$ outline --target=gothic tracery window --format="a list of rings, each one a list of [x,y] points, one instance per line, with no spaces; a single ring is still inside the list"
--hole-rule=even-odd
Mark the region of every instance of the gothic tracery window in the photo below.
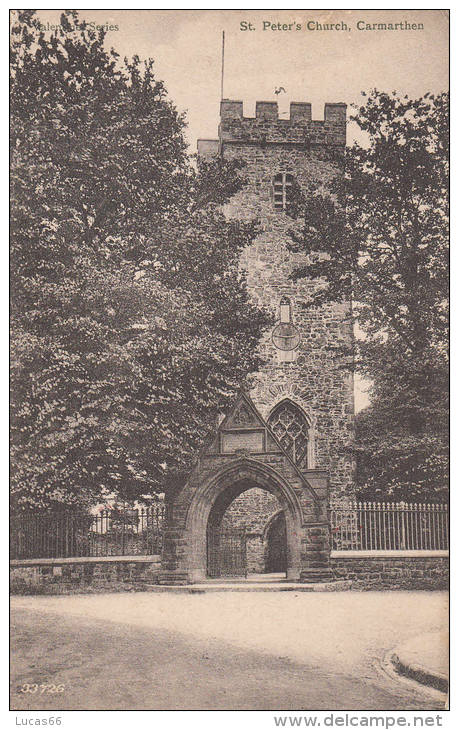
[[[284,449],[296,465],[301,469],[308,469],[308,453],[309,425],[301,410],[290,401],[286,399],[276,406],[269,418],[268,423],[271,429]]]

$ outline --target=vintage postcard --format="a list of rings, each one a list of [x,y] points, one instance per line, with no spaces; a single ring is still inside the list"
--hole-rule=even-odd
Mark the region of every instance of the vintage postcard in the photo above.
[[[262,721],[274,726],[406,725],[448,727],[449,494],[448,490],[449,10],[10,10],[11,278],[11,706],[17,724],[66,724],[69,711],[269,711]]]

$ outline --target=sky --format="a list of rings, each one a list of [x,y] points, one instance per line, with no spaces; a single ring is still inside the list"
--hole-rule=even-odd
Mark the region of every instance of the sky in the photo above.
[[[324,102],[361,103],[361,90],[376,88],[386,91],[396,91],[416,97],[429,91],[434,93],[448,89],[448,14],[446,10],[414,10],[326,11],[292,10],[288,11],[196,10],[81,10],[80,16],[100,24],[116,25],[120,30],[108,32],[106,40],[122,57],[136,54],[141,58],[154,58],[157,77],[164,81],[170,96],[180,111],[186,111],[189,124],[188,135],[191,151],[195,151],[197,137],[214,138],[217,132],[220,96],[222,31],[225,30],[225,56],[224,97],[244,100],[244,116],[254,116],[255,100],[276,100],[275,88],[282,86],[287,92],[278,96],[280,112],[287,112],[290,101],[312,102],[313,118],[322,119]],[[424,30],[359,31],[356,23],[398,23],[423,24]],[[304,30],[308,22],[326,24],[347,24],[348,30],[314,31]],[[58,23],[61,10],[41,10],[38,15],[43,22]],[[299,23],[302,31],[271,29],[278,24]],[[255,30],[240,31],[241,22],[251,23]],[[263,30],[264,22],[272,25]]]
[[[416,97],[448,90],[449,58],[448,40],[449,18],[447,10],[271,10],[80,10],[80,16],[89,22],[118,27],[107,32],[106,45],[111,46],[123,57],[137,55],[142,59],[153,58],[156,77],[163,80],[170,97],[180,111],[186,112],[188,124],[187,135],[190,152],[195,153],[197,138],[217,138],[221,89],[222,30],[225,32],[224,97],[244,101],[244,116],[254,116],[256,100],[278,101],[281,118],[287,118],[290,101],[312,102],[312,119],[322,119],[325,102],[344,102],[350,105],[363,103],[361,92],[374,89]],[[356,382],[356,411],[368,404],[367,383],[358,378]],[[38,16],[42,23],[58,24],[61,10],[39,10]],[[402,23],[405,29],[405,20],[410,26],[422,24],[422,29],[373,30],[373,25]],[[348,143],[359,137],[356,127],[349,125]],[[318,25],[334,25],[331,30],[321,30]],[[282,86],[286,93],[275,95],[274,90]],[[247,29],[250,23],[253,30],[242,30],[243,23]]]

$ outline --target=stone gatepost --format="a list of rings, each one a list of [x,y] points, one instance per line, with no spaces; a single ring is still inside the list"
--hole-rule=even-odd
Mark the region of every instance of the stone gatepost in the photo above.
[[[329,491],[328,474],[325,470],[316,469],[305,472],[305,476],[318,498],[320,507],[315,513],[317,517],[304,525],[304,534],[302,540],[302,570],[300,576],[300,582],[319,582],[332,579],[332,572],[330,568],[330,554],[331,550],[330,531],[328,516],[328,495]]]

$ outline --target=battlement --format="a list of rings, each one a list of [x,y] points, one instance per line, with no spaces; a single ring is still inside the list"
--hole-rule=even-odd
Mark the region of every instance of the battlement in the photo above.
[[[219,138],[222,143],[233,142],[247,143],[300,144],[346,146],[346,113],[347,105],[343,103],[326,103],[324,107],[324,120],[313,120],[311,104],[304,102],[291,102],[289,119],[279,118],[278,106],[277,102],[269,101],[257,101],[255,117],[243,117],[243,101],[223,99],[220,105],[220,117]]]
[[[233,100],[223,99],[220,104],[220,115],[221,119],[253,119],[278,120],[279,116],[278,109],[278,103],[274,101],[257,101],[255,117],[243,117],[243,102]],[[290,102],[290,118],[281,121],[293,123],[300,121],[312,121],[312,108],[310,103],[302,102]],[[347,104],[343,103],[326,103],[324,106],[324,119],[319,121],[329,121],[345,123]]]

